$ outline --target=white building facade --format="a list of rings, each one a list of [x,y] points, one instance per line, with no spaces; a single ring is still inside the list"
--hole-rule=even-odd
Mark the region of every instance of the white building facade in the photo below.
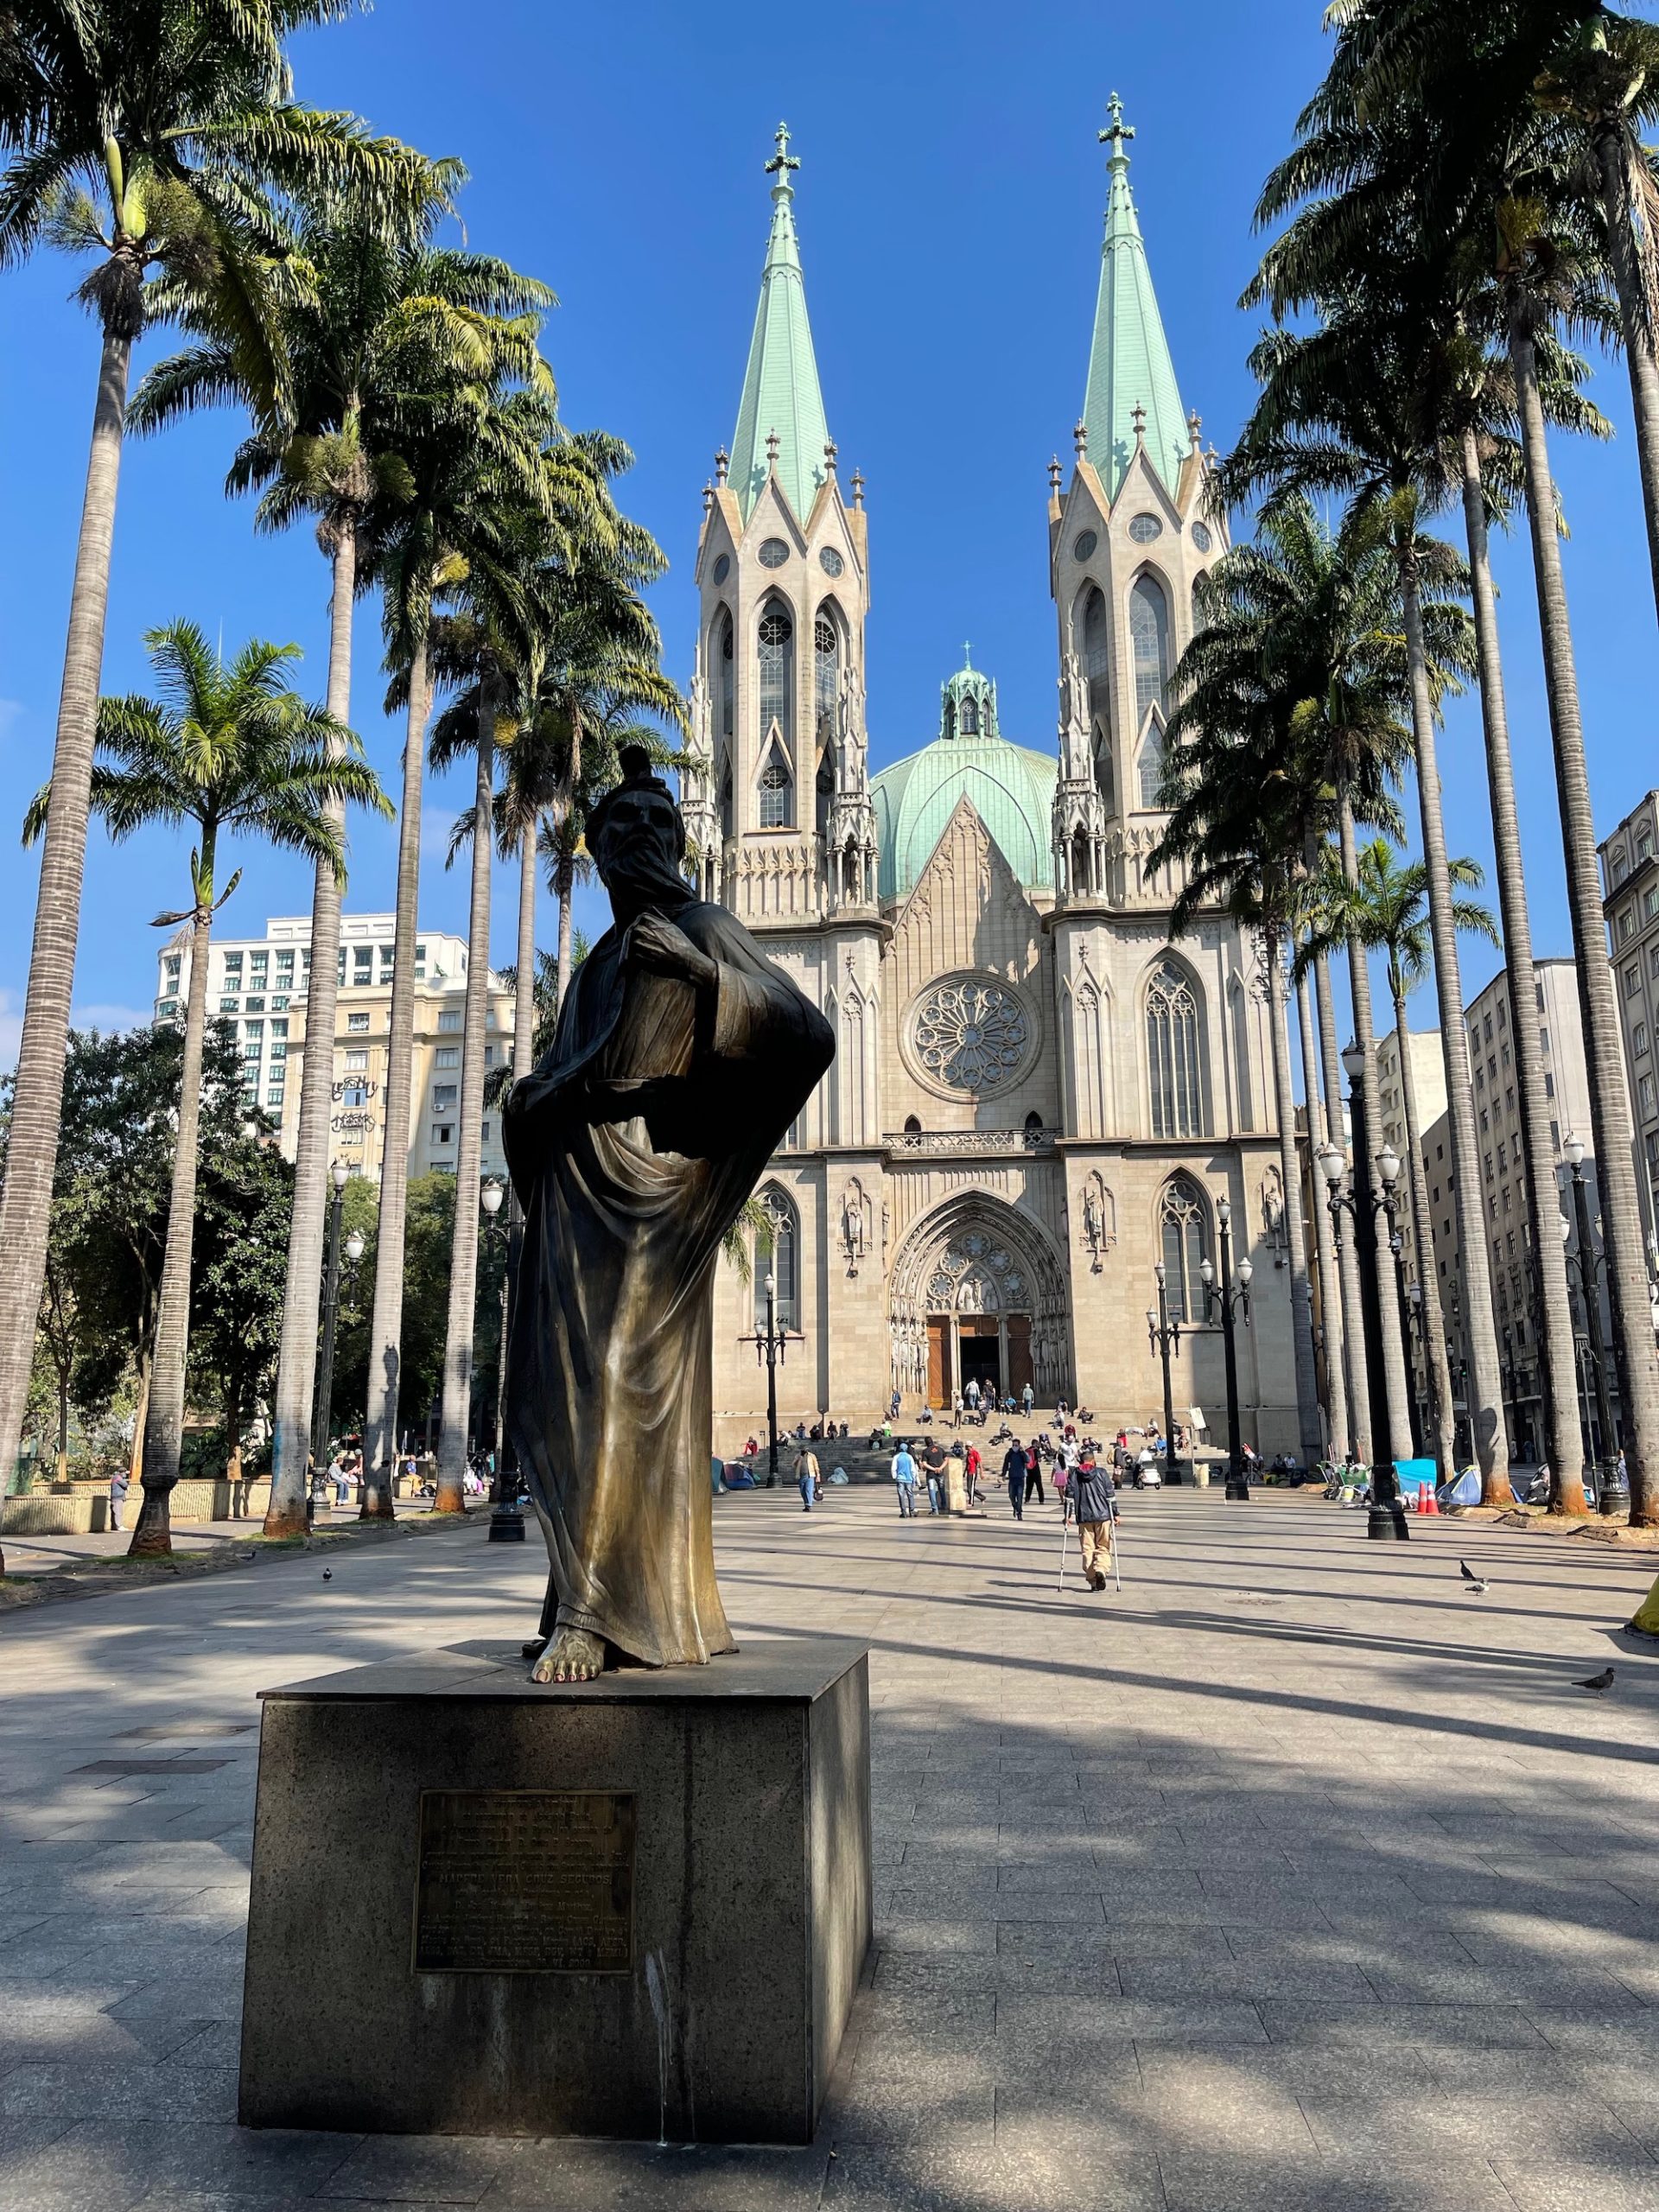
[[[1056,608],[1057,728],[1038,747],[1004,735],[995,683],[968,664],[945,682],[932,742],[872,774],[864,679],[872,532],[858,474],[844,490],[811,352],[785,134],[772,161],[772,225],[736,434],[708,487],[696,571],[701,620],[683,800],[703,894],[726,902],[834,1025],[838,1056],[760,1185],[772,1230],[756,1238],[751,1281],[723,1262],[717,1287],[715,1401],[726,1446],[765,1408],[765,1376],[753,1341],[770,1270],[789,1339],[780,1410],[865,1420],[898,1390],[911,1414],[967,1382],[1090,1407],[1101,1425],[1162,1418],[1161,1376],[1145,1322],[1160,1260],[1183,1332],[1173,1387],[1178,1418],[1198,1407],[1212,1435],[1224,1430],[1221,1330],[1205,1319],[1199,1264],[1217,1255],[1217,1203],[1230,1202],[1234,1255],[1255,1262],[1251,1316],[1237,1338],[1243,1433],[1268,1453],[1297,1446],[1288,1276],[1262,958],[1255,940],[1217,912],[1174,944],[1167,925],[1179,882],[1152,870],[1169,678],[1192,632],[1193,584],[1226,546],[1224,524],[1209,512],[1197,419],[1184,416],[1128,185],[1128,133],[1114,103],[1106,232],[1094,334],[1071,476],[1051,467],[1048,588]]]

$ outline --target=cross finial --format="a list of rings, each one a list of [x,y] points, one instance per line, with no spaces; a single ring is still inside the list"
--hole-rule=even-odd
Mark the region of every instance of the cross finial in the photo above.
[[[964,672],[971,671],[971,653],[969,643],[964,642],[963,652],[964,655],[963,668]]]
[[[1137,444],[1144,442],[1147,416],[1147,411],[1143,404],[1137,402],[1131,411],[1132,426]]]
[[[722,446],[717,449],[715,462],[715,480],[716,485],[723,487],[728,481],[730,457],[728,452]]]
[[[779,435],[774,429],[768,431],[766,442],[767,457],[769,467],[775,467],[779,456],[780,442]]]
[[[1062,471],[1057,454],[1052,456],[1048,469],[1048,478],[1052,492],[1058,493],[1062,481]]]
[[[1080,460],[1086,456],[1088,442],[1088,432],[1085,422],[1080,417],[1074,428],[1074,447],[1077,456]]]
[[[851,480],[855,509],[861,511],[863,505],[863,495],[865,480],[861,471],[855,468]]]
[[[765,164],[765,172],[776,177],[774,190],[790,191],[789,172],[798,169],[800,163],[798,158],[789,155],[787,149],[790,135],[785,124],[781,121],[775,134],[776,152]]]
[[[706,481],[702,491],[702,507],[705,516],[711,511],[714,502],[714,490],[712,482]]]
[[[1202,417],[1195,409],[1189,414],[1188,425],[1192,450],[1196,454],[1199,449]]]
[[[838,448],[836,442],[831,438],[826,442],[823,451],[826,474],[833,479],[836,472]]]
[[[1127,144],[1135,135],[1134,129],[1124,124],[1122,102],[1115,91],[1108,102],[1109,127],[1097,134],[1099,143],[1109,144],[1111,151],[1109,159],[1113,164],[1128,162]]]

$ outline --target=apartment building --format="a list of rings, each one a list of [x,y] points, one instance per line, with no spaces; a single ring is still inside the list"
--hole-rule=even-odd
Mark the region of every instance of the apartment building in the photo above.
[[[1592,1145],[1588,1082],[1574,962],[1554,957],[1535,963],[1541,1054],[1557,1196],[1545,1223],[1535,1224],[1529,1203],[1514,1059],[1509,977],[1503,970],[1465,1008],[1465,1020],[1481,1162],[1488,1266],[1497,1324],[1505,1403],[1512,1447],[1520,1458],[1536,1458],[1542,1449],[1543,1424],[1539,1353],[1539,1308],[1531,1257],[1535,1234],[1562,1235],[1561,1221],[1573,1222],[1573,1206],[1562,1142],[1573,1134]],[[1436,1267],[1455,1365],[1461,1357],[1464,1262],[1455,1206],[1448,1117],[1443,1116],[1424,1130],[1423,1146]],[[1578,1272],[1576,1230],[1567,1238],[1569,1285],[1580,1344],[1580,1415],[1594,1398]],[[1592,1151],[1582,1162],[1593,1236],[1600,1209]],[[1604,1279],[1592,1264],[1605,1344],[1611,1344],[1611,1316]],[[1617,1392],[1609,1377],[1617,1417]]]
[[[1650,791],[1599,847],[1606,918],[1632,1110],[1650,1274],[1659,1275],[1659,1070],[1656,1069],[1656,1036],[1659,1034],[1659,863],[1656,863],[1656,846],[1659,842],[1659,791]]]
[[[1440,1031],[1408,1032],[1409,1058],[1419,1128],[1425,1131],[1446,1111],[1447,1097]],[[1400,1045],[1397,1033],[1392,1027],[1378,1037],[1376,1046],[1379,1103],[1383,1141],[1404,1160],[1408,1151],[1404,1085],[1402,1077]]]
[[[245,1094],[276,1120],[281,1148],[290,1160],[296,1153],[310,969],[309,916],[270,918],[263,938],[213,941],[209,950],[208,1016],[232,1027],[242,1051]],[[395,916],[382,914],[342,917],[336,1027],[329,1074],[333,1151],[353,1173],[378,1178],[385,1141],[385,1114]],[[458,1146],[461,1036],[468,956],[465,939],[442,932],[423,932],[417,938],[410,1116],[407,1138],[410,1174],[453,1171]],[[169,948],[159,956],[156,1014],[162,1019],[179,1016],[188,984],[189,951]],[[511,1063],[514,1001],[493,977],[487,1014],[486,1067]],[[490,1107],[480,1118],[484,1173],[505,1175],[499,1112]]]

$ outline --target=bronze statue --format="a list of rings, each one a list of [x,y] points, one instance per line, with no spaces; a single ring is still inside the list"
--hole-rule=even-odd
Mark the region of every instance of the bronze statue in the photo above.
[[[713,1560],[710,1469],[712,1284],[719,1250],[771,1154],[835,1056],[830,1027],[723,907],[701,902],[679,874],[686,836],[677,806],[639,747],[622,750],[623,780],[590,810],[586,836],[615,918],[576,972],[550,1052],[508,1100],[503,1142],[526,1221],[507,1364],[505,1423],[550,1548],[550,1578],[532,1678],[541,1681],[589,1679],[608,1664],[701,1664],[734,1648],[716,1586]]]

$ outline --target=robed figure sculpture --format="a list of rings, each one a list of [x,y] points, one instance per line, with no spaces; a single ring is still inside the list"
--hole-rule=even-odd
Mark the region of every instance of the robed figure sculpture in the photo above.
[[[623,779],[588,814],[586,840],[613,906],[613,924],[576,970],[549,1054],[512,1092],[504,1120],[505,1150],[525,1221],[506,1372],[505,1424],[549,1546],[551,1576],[532,1675],[542,1681],[584,1680],[616,1663],[699,1664],[734,1648],[715,1583],[711,1506],[713,1278],[721,1247],[768,1160],[835,1056],[830,1027],[726,909],[700,901],[679,873],[686,836],[677,804],[640,747],[622,751]]]

